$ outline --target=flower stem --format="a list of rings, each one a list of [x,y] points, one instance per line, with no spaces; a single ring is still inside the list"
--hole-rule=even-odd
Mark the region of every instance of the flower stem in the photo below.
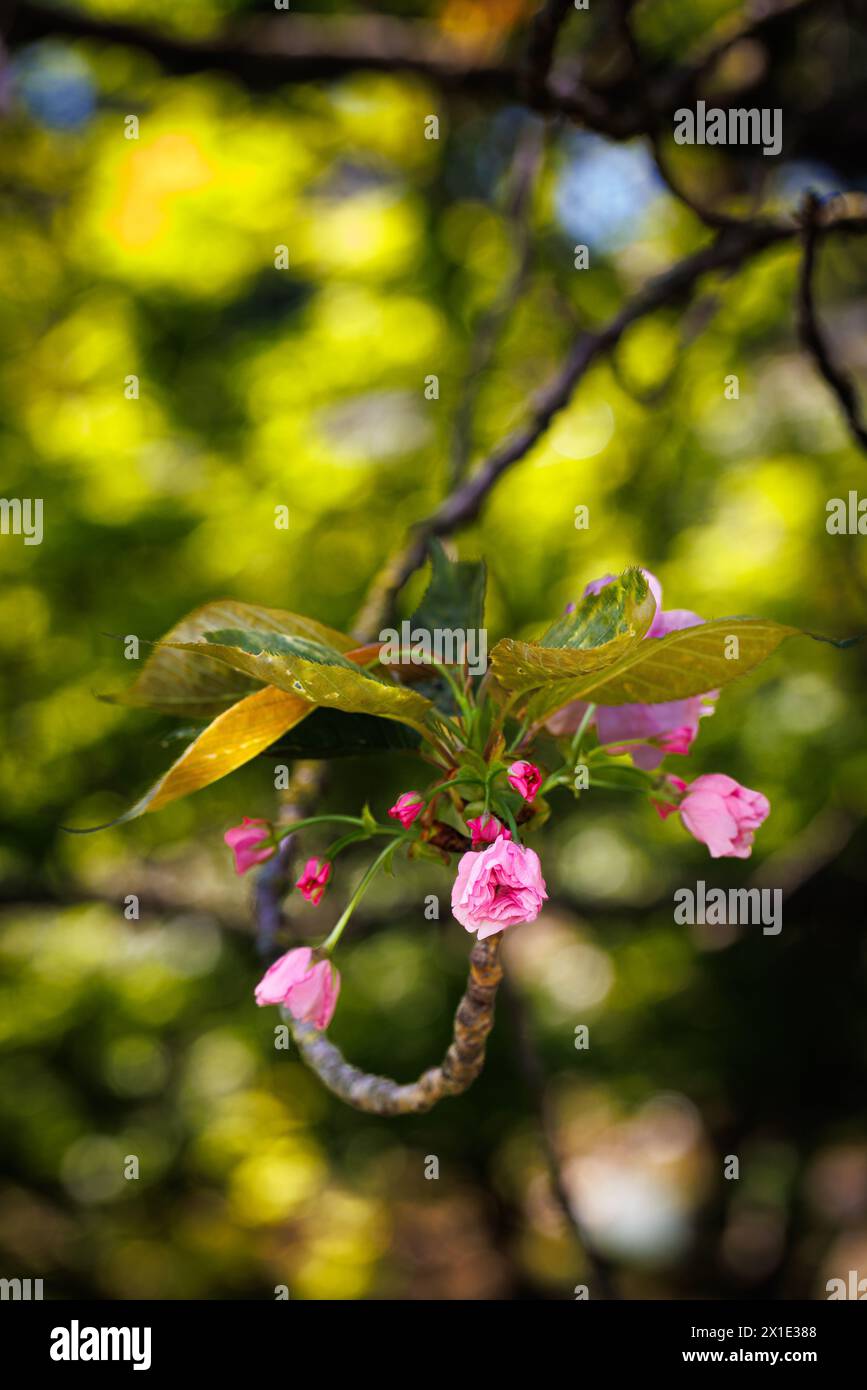
[[[330,953],[337,944],[355,908],[364,895],[388,856],[394,852],[395,846],[390,842],[380,853],[368,867],[335,926],[327,938],[318,949],[325,953]],[[395,833],[401,834],[401,838],[405,838],[400,831]]]
[[[595,748],[591,749],[587,756],[588,761],[594,759],[598,754],[605,753],[612,749],[626,749],[635,746],[641,746],[646,744],[648,740],[645,738],[635,738],[633,739],[623,739],[614,741],[604,744],[599,744]]]
[[[355,842],[378,835],[382,836],[399,837],[403,835],[403,831],[387,827],[378,827],[374,830],[352,831],[334,841],[324,852],[324,858],[331,861],[342,849]]]
[[[311,825],[330,823],[344,823],[359,827],[366,828],[365,821],[360,817],[356,817],[345,815],[336,814],[332,815],[319,815],[291,822],[277,828],[277,833],[271,837],[271,842],[278,846],[287,836]]]
[[[469,719],[471,709],[469,701],[445,665],[437,662],[430,663],[446,681],[451,689],[459,708],[466,719]]]
[[[587,705],[587,708],[572,740],[570,748],[570,756],[573,762],[580,752],[584,735],[596,711],[596,705],[592,703]]]

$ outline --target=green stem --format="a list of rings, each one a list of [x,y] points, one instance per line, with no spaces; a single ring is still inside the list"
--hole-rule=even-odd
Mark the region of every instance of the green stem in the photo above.
[[[393,853],[395,848],[393,844],[388,844],[368,867],[337,923],[327,938],[318,949],[325,953],[330,953],[337,944],[355,908],[362,898],[389,854]]]
[[[476,777],[465,777],[459,776],[437,785],[430,790],[423,800],[428,803],[445,790],[455,786],[464,785],[470,785],[478,782],[480,779]]]
[[[525,717],[521,723],[518,732],[509,747],[503,755],[503,757],[511,757],[519,751],[521,746],[529,731],[530,723],[529,717]]]
[[[608,752],[611,749],[624,749],[632,747],[645,745],[648,741],[646,738],[636,738],[634,739],[622,739],[599,745],[589,751],[587,758],[588,762],[594,758],[599,754]]]
[[[644,794],[648,790],[644,787],[627,785],[627,784],[602,781],[594,778],[590,780],[589,790],[598,789],[606,789]]]
[[[519,845],[522,843],[519,834],[515,818],[510,808],[504,802],[504,813],[508,823],[512,836],[513,842]]]
[[[330,823],[343,823],[366,828],[364,820],[359,817],[335,814],[336,815],[322,815],[310,817],[288,823],[275,828],[275,833],[262,843],[271,843],[278,847],[287,836],[294,834],[298,831],[312,825]]]
[[[587,707],[570,745],[570,754],[573,764],[580,751],[584,735],[596,711],[597,706],[591,702]]]
[[[565,764],[560,769],[548,776],[540,788],[538,795],[543,797],[546,792],[558,785],[566,785],[571,781],[574,774],[574,768],[569,764]]]
[[[441,674],[448,684],[465,718],[469,719],[470,713],[470,704],[464,693],[454,679],[445,665],[432,661],[431,665]]]
[[[395,828],[385,827],[378,827],[374,830],[352,831],[333,842],[324,852],[324,858],[331,861],[342,849],[355,842],[376,836],[401,837],[404,832]]]
[[[503,728],[507,717],[512,707],[520,697],[518,692],[511,694],[498,710],[493,722],[489,735],[488,742],[491,746],[493,741]]]

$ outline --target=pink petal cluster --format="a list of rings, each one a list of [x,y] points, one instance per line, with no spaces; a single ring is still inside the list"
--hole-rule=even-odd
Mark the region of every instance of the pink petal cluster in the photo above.
[[[275,845],[262,843],[271,836],[271,825],[266,819],[252,819],[244,817],[241,824],[230,829],[224,834],[224,841],[234,854],[235,868],[237,874],[242,875],[254,866],[268,860],[275,852]]]
[[[751,854],[755,831],[770,814],[770,803],[763,794],[743,786],[724,774],[705,774],[688,784],[677,778],[668,779],[674,790],[683,794],[679,803],[657,803],[657,808],[663,819],[677,809],[684,826],[694,838],[706,845],[712,858],[727,857],[749,858]]]
[[[424,799],[419,791],[410,791],[401,794],[394,805],[388,811],[388,815],[392,818],[398,820],[404,829],[408,828],[422,811],[424,806]]]
[[[534,800],[542,784],[542,778],[539,768],[527,761],[521,760],[515,762],[508,768],[507,779],[512,788],[516,791],[530,804]]]
[[[332,865],[329,861],[310,858],[306,863],[301,875],[295,885],[301,892],[304,897],[314,905],[319,905],[332,872]]]
[[[256,1003],[261,1006],[283,1004],[296,1020],[313,1024],[319,1030],[326,1028],[333,1017],[340,989],[340,973],[327,961],[312,962],[313,953],[309,947],[291,949],[271,965],[255,989]]]
[[[491,843],[501,836],[508,840],[512,838],[511,831],[500,822],[498,818],[489,813],[466,821],[471,833],[473,850]]]
[[[518,923],[535,921],[547,896],[538,855],[532,850],[500,836],[489,847],[479,852],[467,852],[459,861],[457,875],[452,891],[451,903],[453,915],[470,932],[476,932],[480,941]]]
[[[686,724],[662,734],[654,739],[654,743],[666,754],[687,755],[697,732],[696,727]]]
[[[650,704],[630,704],[618,706],[599,706],[593,716],[600,744],[609,744],[636,739],[647,739],[649,745],[627,749],[635,765],[647,770],[658,768],[666,753],[686,754],[697,733],[700,718],[713,712],[712,704],[718,693],[714,692],[679,700]],[[656,601],[657,609],[644,640],[660,638],[670,633],[701,624],[704,620],[695,613],[685,609],[662,610],[662,588],[655,576],[647,570],[642,570]],[[547,727],[556,735],[575,733],[588,707],[584,701],[574,701],[551,717]],[[597,593],[614,579],[614,575],[606,575],[586,585],[584,597]]]
[[[747,858],[751,856],[754,833],[770,813],[770,803],[763,794],[742,786],[725,774],[709,774],[698,777],[690,784],[679,808],[682,822],[692,835],[707,846],[712,858],[725,857]]]

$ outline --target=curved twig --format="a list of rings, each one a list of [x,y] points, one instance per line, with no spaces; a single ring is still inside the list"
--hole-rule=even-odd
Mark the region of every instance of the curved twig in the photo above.
[[[812,357],[817,369],[839,402],[848,430],[856,444],[862,449],[867,449],[867,433],[854,381],[835,359],[833,351],[820,323],[815,303],[814,284],[816,269],[818,239],[822,229],[820,201],[813,192],[805,196],[802,214],[803,230],[803,254],[799,284],[798,309],[799,332],[803,345]]]
[[[441,1065],[424,1072],[414,1083],[401,1084],[390,1078],[364,1072],[346,1061],[337,1047],[322,1033],[309,1024],[296,1022],[284,1010],[284,1015],[304,1059],[326,1087],[346,1103],[362,1111],[383,1116],[423,1113],[443,1099],[466,1091],[484,1066],[486,1040],[493,1026],[495,998],[503,974],[499,959],[502,932],[482,941],[477,941],[471,953],[467,985],[455,1015],[453,1038]]]

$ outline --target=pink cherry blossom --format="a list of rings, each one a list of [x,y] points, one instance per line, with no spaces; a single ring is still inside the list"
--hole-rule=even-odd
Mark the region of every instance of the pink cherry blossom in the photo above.
[[[718,692],[712,691],[705,694],[678,700],[655,703],[598,707],[593,718],[600,744],[618,744],[626,740],[647,739],[649,744],[627,749],[635,765],[646,770],[652,770],[659,766],[666,753],[686,753],[697,733],[700,719],[711,714]],[[647,570],[642,570],[657,604],[653,620],[644,640],[661,638],[672,632],[702,624],[704,620],[692,611],[683,609],[662,610],[662,588],[655,576]],[[575,701],[554,714],[548,721],[548,728],[557,736],[574,733],[578,728],[587,709],[586,702]],[[598,593],[615,579],[613,575],[605,575],[585,586],[584,597]],[[676,734],[675,746],[667,747],[663,740]]]
[[[754,833],[770,813],[770,804],[763,794],[742,786],[733,779],[723,774],[707,774],[699,777],[689,784],[678,809],[685,828],[698,840],[707,846],[712,858],[727,857],[747,858],[751,856]]]
[[[394,805],[388,811],[388,815],[392,818],[398,820],[404,829],[408,828],[414,821],[424,808],[424,799],[421,793],[417,791],[410,791],[401,794]]]
[[[326,1028],[333,1017],[340,989],[340,974],[328,960],[313,962],[313,953],[309,947],[291,949],[271,965],[256,987],[255,996],[257,1005],[283,1004],[296,1020],[313,1024],[319,1030]]]
[[[451,899],[453,915],[469,932],[476,932],[480,941],[516,924],[535,920],[547,895],[538,855],[532,850],[500,836],[483,851],[465,853],[459,862]]]
[[[487,813],[481,816],[467,820],[467,825],[470,830],[472,838],[472,848],[477,850],[480,846],[489,844],[501,836],[508,840],[512,838],[511,831],[507,828],[493,815]]]
[[[274,844],[265,843],[271,836],[271,825],[266,819],[252,819],[244,817],[240,825],[233,827],[224,834],[224,841],[234,854],[236,874],[242,875],[251,868],[269,859],[276,852]]]
[[[303,871],[295,885],[306,899],[315,905],[320,903],[332,871],[332,865],[329,861],[310,858],[306,863]]]
[[[507,779],[512,788],[516,791],[530,804],[534,800],[542,784],[542,777],[539,769],[533,764],[524,760],[514,762],[508,769]]]

